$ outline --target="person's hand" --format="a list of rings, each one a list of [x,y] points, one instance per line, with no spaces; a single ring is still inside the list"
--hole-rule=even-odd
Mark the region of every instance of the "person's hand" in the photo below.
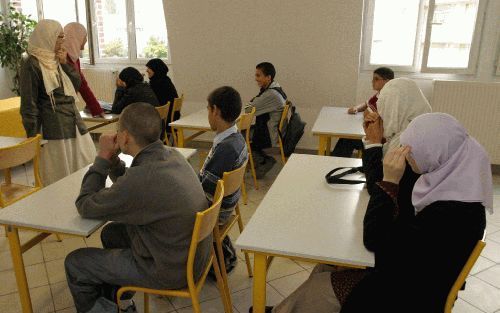
[[[363,114],[364,119],[364,123],[367,123],[374,122],[379,119],[380,119],[380,115],[376,112],[370,112],[369,110],[365,110]]]
[[[383,121],[381,118],[377,118],[375,121],[371,122],[364,122],[363,125],[366,136],[365,139],[371,144],[376,144],[383,143],[383,133],[384,135]]]
[[[67,51],[63,48],[62,48],[57,51],[56,57],[58,60],[60,64],[66,64],[67,62]]]
[[[399,184],[399,182],[404,173],[406,165],[406,157],[410,152],[410,146],[404,146],[389,151],[384,158],[383,163],[383,181]]]
[[[347,112],[349,113],[347,114],[356,114],[357,112],[357,111],[356,107],[350,107]]]
[[[126,86],[125,82],[123,81],[118,77],[117,76],[116,82],[116,86],[119,87],[125,88]]]
[[[119,151],[119,146],[117,142],[117,135],[115,134],[104,134],[100,136],[99,141],[99,157],[103,158],[107,160],[112,161],[117,155]]]

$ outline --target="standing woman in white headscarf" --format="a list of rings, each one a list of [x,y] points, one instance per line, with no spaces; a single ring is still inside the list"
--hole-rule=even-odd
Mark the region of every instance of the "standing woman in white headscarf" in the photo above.
[[[20,77],[21,111],[24,127],[28,137],[32,137],[39,133],[49,142],[43,146],[41,153],[41,174],[44,185],[48,185],[66,176],[91,163],[97,154],[92,140],[75,104],[78,99],[76,92],[79,88],[81,83],[80,76],[71,65],[66,64],[66,53],[62,46],[64,39],[63,29],[59,22],[52,20],[41,20],[37,25],[29,40],[27,55],[23,56]]]
[[[67,52],[67,63],[73,66],[80,75],[81,81],[81,85],[79,91],[86,105],[86,109],[94,116],[104,116],[103,109],[102,109],[81,71],[80,60],[79,61],[81,51],[87,42],[87,32],[85,28],[82,24],[75,22],[71,22],[64,27],[65,41],[64,39],[63,47]]]
[[[407,78],[397,78],[388,82],[381,91],[377,103],[377,112],[371,112],[365,111],[364,127],[366,135],[363,139],[364,148],[363,157],[363,166],[365,169],[368,190],[371,194],[371,186],[382,179],[382,160],[387,151],[400,146],[399,137],[413,119],[420,115],[432,112],[431,106],[416,83],[412,80]],[[367,167],[373,168],[368,172]]]

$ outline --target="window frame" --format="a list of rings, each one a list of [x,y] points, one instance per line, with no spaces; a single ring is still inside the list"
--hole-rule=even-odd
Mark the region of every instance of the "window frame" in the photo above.
[[[361,57],[362,70],[371,71],[382,66],[388,66],[398,72],[430,74],[465,74],[470,75],[476,73],[477,69],[481,44],[482,31],[486,12],[487,0],[479,0],[473,37],[469,54],[468,66],[464,68],[436,67],[427,67],[431,34],[432,23],[435,7],[435,0],[429,0],[429,9],[425,20],[424,21],[425,13],[424,7],[427,0],[420,0],[414,48],[413,65],[405,66],[390,64],[371,64],[370,60],[373,31],[375,0],[365,0],[364,12],[362,50]],[[424,43],[422,48],[420,44],[423,35]],[[425,34],[423,31],[425,27]]]

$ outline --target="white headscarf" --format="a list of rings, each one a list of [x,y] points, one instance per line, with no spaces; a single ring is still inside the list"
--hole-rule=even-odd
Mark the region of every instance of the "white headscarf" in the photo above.
[[[87,32],[84,26],[77,22],[71,22],[64,27],[65,41],[63,45],[67,52],[70,58],[75,62],[79,59],[80,55],[81,47],[85,40],[87,36]]]
[[[429,103],[417,85],[413,80],[406,78],[398,78],[392,80],[385,84],[379,95],[377,103],[377,109],[379,114],[383,121],[384,135],[386,142],[383,149],[384,153],[391,149],[395,148],[399,146],[399,136],[406,128],[411,121],[418,116],[425,113],[430,113],[432,110]]]
[[[44,86],[52,104],[54,111],[55,109],[55,101],[53,95],[53,91],[60,87],[60,83],[62,83],[64,94],[68,96],[72,96],[75,100],[75,103],[78,99],[73,84],[62,68],[56,57],[56,54],[54,50],[58,36],[63,32],[63,28],[58,21],[46,19],[38,22],[32,34],[29,39],[27,54],[34,56],[39,62],[43,78]]]

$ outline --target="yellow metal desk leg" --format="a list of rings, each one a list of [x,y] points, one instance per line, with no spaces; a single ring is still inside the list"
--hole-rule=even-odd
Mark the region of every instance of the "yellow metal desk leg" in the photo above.
[[[327,156],[330,155],[331,149],[331,139],[332,139],[329,135],[326,140],[326,144],[324,156],[325,155]]]
[[[267,263],[267,257],[263,254],[255,253],[254,258],[254,267],[253,290],[253,313],[265,313],[266,297],[266,277],[267,269],[266,271]]]
[[[182,148],[184,148],[184,136],[183,129],[181,128],[177,129],[176,128],[177,134],[176,133],[177,138],[177,147]]]
[[[318,151],[318,155],[325,155],[325,152],[327,144],[327,136],[320,135],[319,138],[319,144]]]
[[[19,238],[18,229],[12,226],[7,226],[7,232],[12,259],[21,303],[23,313],[33,313],[31,300],[25,271],[20,242]]]

